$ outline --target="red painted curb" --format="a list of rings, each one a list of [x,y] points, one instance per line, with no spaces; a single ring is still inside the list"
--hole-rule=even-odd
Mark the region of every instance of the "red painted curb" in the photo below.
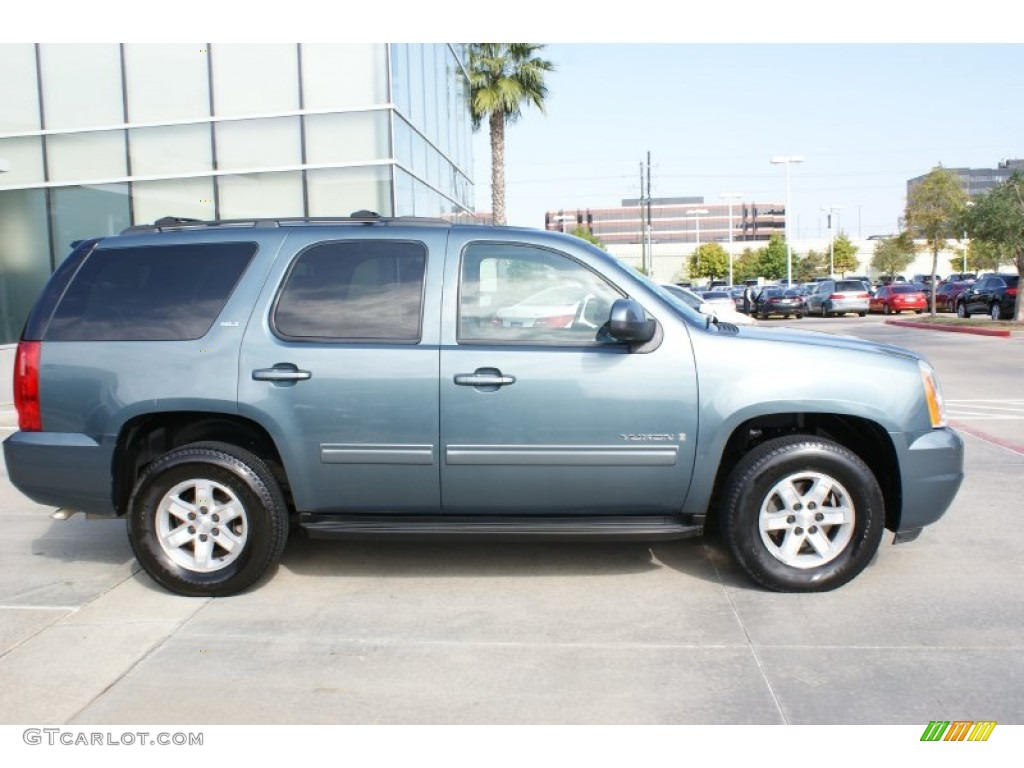
[[[963,423],[955,420],[950,420],[949,424],[953,429],[970,435],[1018,454],[1024,456],[1024,445],[990,435],[980,430],[970,427]]]
[[[965,327],[920,323],[910,321],[890,320],[886,320],[885,324],[922,329],[978,335],[1001,337],[1008,338],[1013,334],[1010,330],[1002,330],[963,326]]]

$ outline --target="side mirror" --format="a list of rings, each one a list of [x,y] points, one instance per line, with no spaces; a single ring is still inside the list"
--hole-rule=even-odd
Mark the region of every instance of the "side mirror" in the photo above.
[[[655,320],[647,317],[646,313],[642,306],[633,299],[622,298],[615,301],[612,306],[609,318],[608,332],[617,340],[634,344],[642,344],[651,340],[654,336],[658,325]]]

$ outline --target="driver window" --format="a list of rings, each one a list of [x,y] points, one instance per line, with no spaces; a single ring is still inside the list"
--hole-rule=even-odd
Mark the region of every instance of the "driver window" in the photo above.
[[[582,264],[562,254],[529,245],[479,243],[468,246],[463,255],[460,282],[459,342],[507,342],[575,345],[597,343],[599,331],[608,319],[612,303],[623,295]]]

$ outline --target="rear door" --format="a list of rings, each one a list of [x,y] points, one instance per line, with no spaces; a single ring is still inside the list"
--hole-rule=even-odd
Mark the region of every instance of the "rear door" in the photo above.
[[[446,273],[440,377],[443,509],[454,514],[634,514],[672,514],[680,509],[691,478],[697,429],[697,386],[692,348],[683,323],[663,322],[664,338],[653,348],[634,352],[600,334],[612,303],[624,294],[577,255],[543,244],[486,242],[453,233]],[[546,300],[554,292],[558,302]]]
[[[447,228],[357,227],[325,231],[312,226],[290,234],[261,295],[259,314],[250,321],[243,346],[239,380],[240,411],[265,425],[281,451],[298,510],[305,512],[437,512],[440,500],[437,442],[439,433],[438,338],[440,291]]]

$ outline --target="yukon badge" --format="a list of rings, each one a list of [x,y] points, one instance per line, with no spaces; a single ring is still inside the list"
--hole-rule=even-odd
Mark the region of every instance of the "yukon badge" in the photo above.
[[[678,433],[678,436],[671,434],[645,433],[639,434],[620,434],[620,438],[625,441],[632,442],[686,442],[686,433]]]

